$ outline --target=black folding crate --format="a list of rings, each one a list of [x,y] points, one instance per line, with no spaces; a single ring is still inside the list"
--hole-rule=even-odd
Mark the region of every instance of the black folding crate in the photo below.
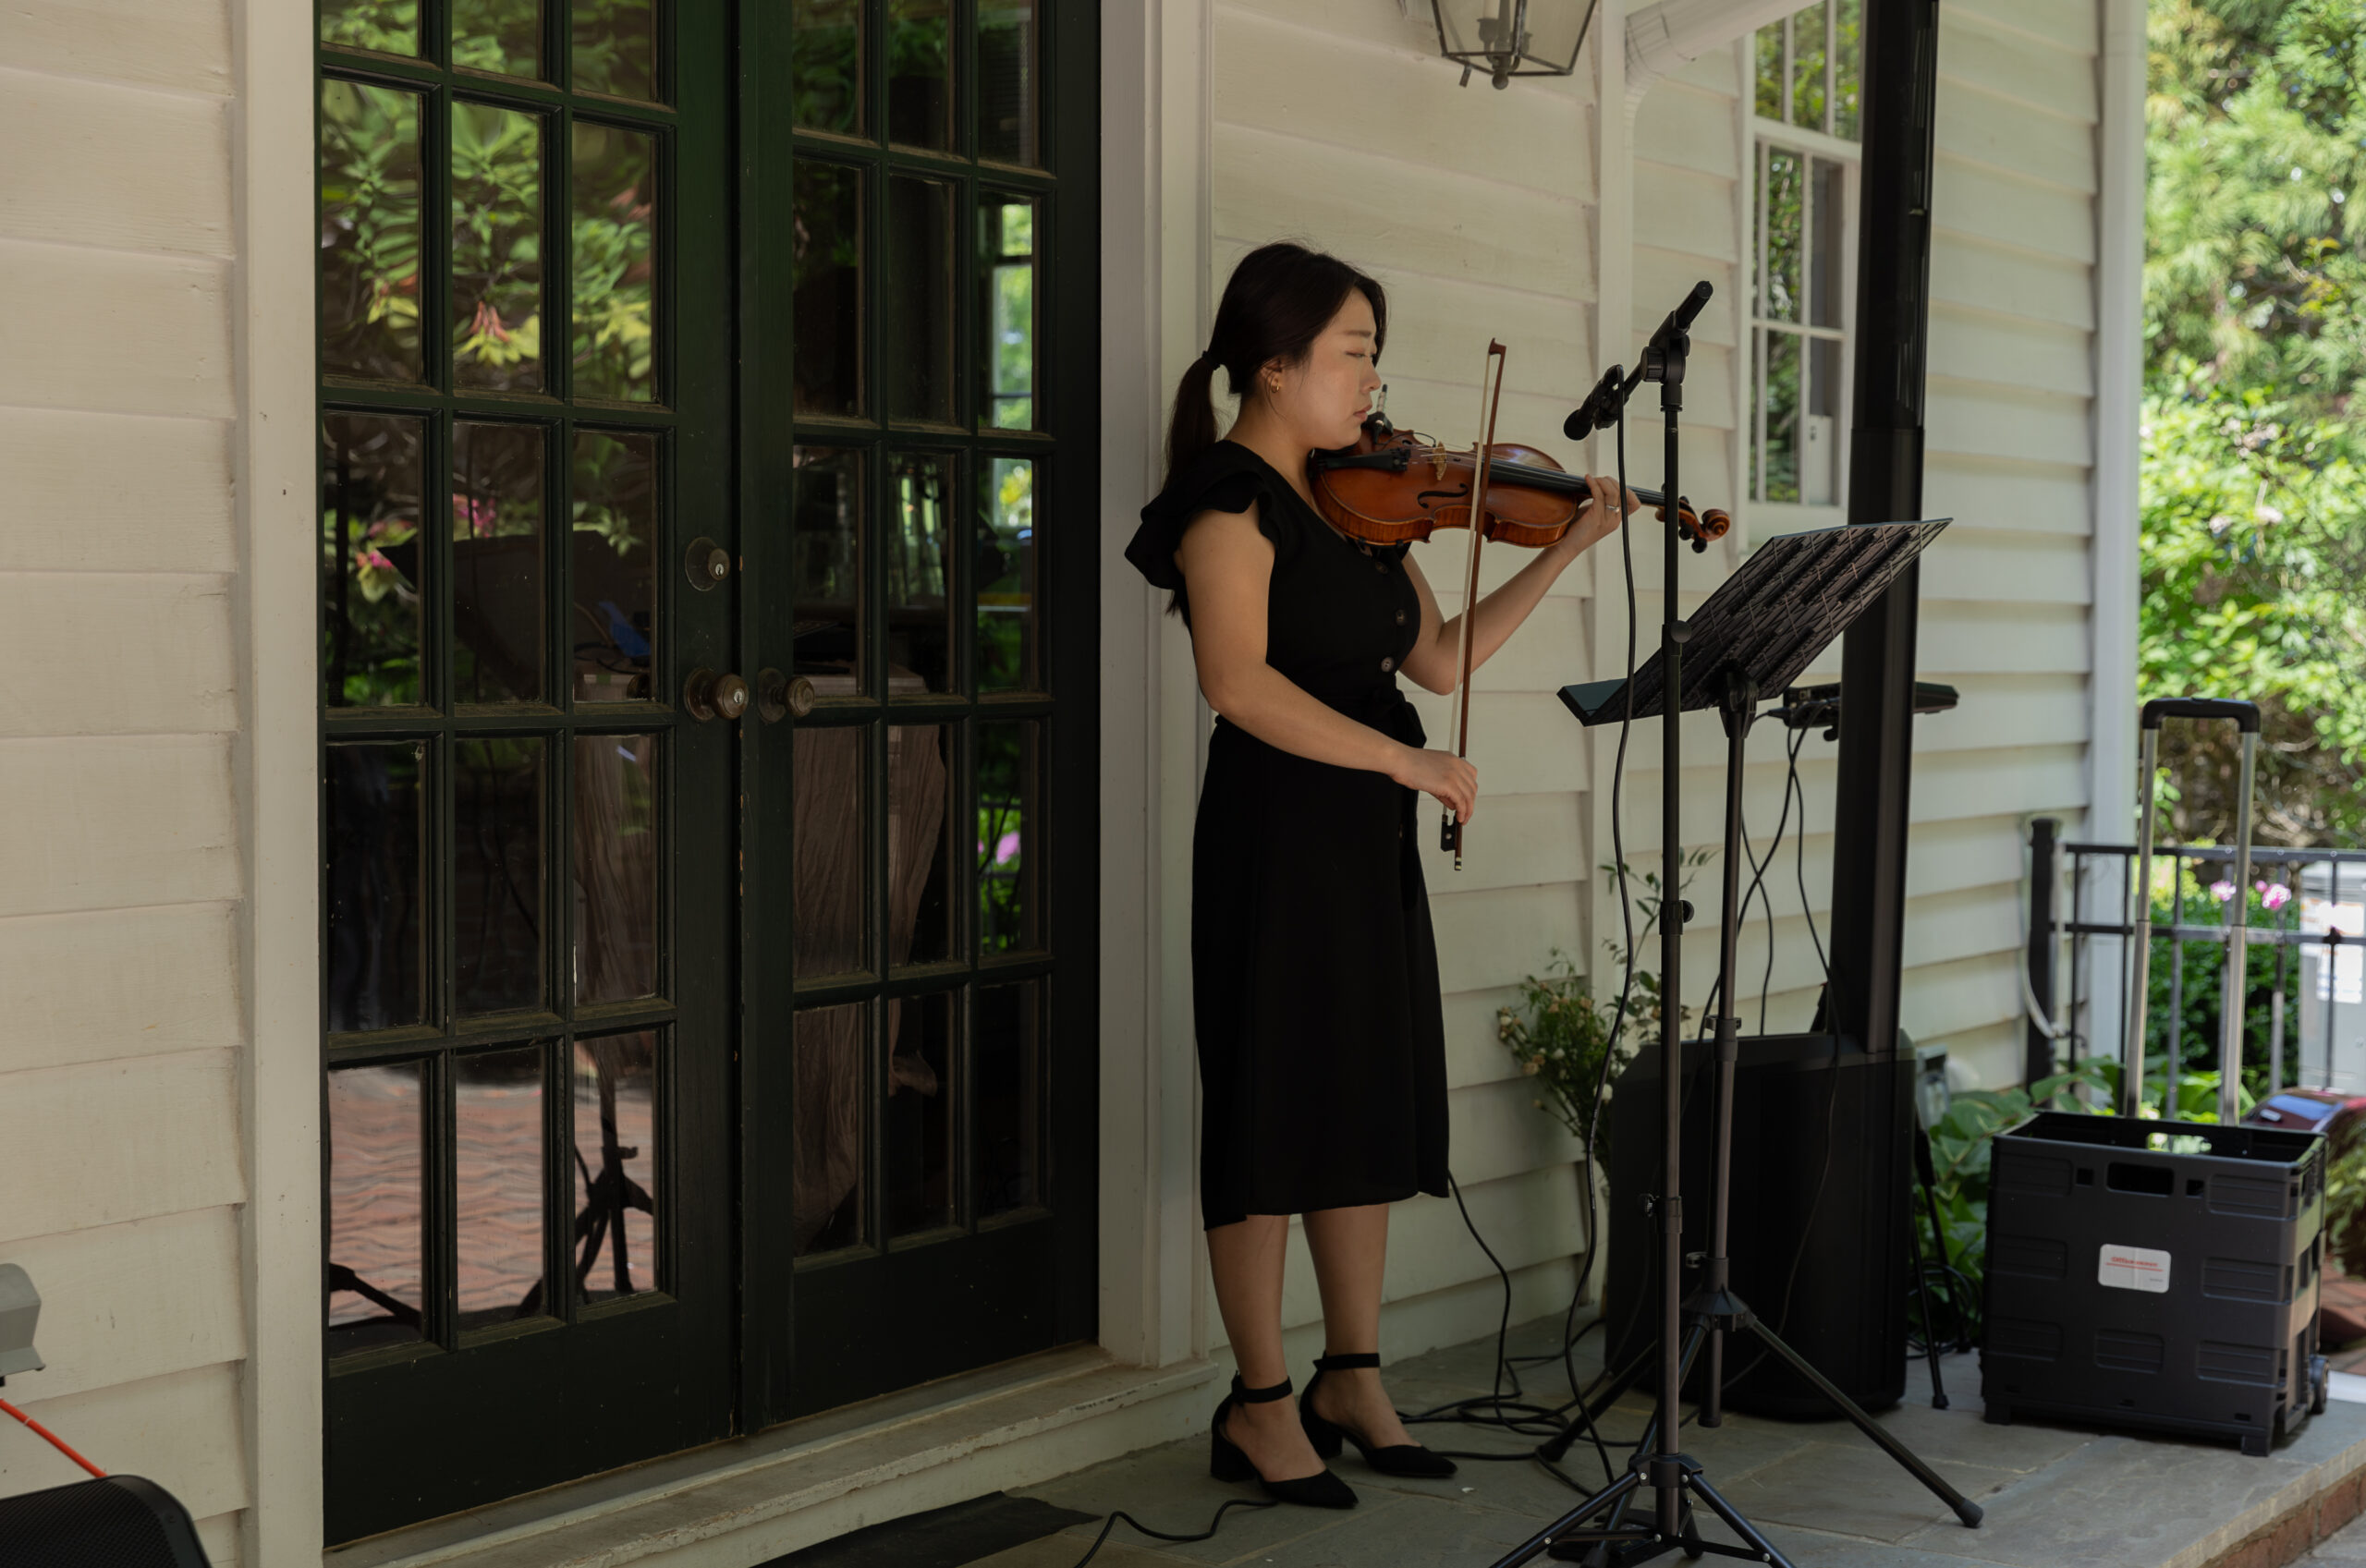
[[[1982,1380],[1988,1421],[2004,1423],[2021,1414],[2238,1440],[2245,1454],[2259,1455],[2323,1406],[2326,1374],[2316,1343],[2325,1154],[2323,1136],[2252,1125],[2178,1123],[2043,1112],[1993,1139]]]

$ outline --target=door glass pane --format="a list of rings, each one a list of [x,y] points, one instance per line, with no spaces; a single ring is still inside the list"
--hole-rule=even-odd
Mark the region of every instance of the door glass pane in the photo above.
[[[792,1155],[794,1170],[793,1220],[795,1253],[801,1258],[855,1245],[863,1240],[862,1184],[867,1075],[865,1069],[868,1003],[799,1011],[795,1016]]]
[[[895,725],[888,728],[889,966],[941,961],[951,954],[950,847],[950,728],[940,725]]]
[[[543,1287],[543,1051],[532,1045],[454,1056],[457,1326],[463,1331],[548,1312],[548,1298]]]
[[[1038,359],[1037,339],[1034,202],[989,192],[981,199],[980,214],[985,291],[982,317],[985,337],[981,361],[985,372],[985,406],[981,422],[995,428],[1031,430],[1036,427],[1034,399]]]
[[[949,689],[952,633],[948,580],[948,518],[954,490],[953,459],[942,455],[894,454],[888,458],[894,491],[884,564],[889,661],[892,674],[916,675],[922,691],[940,693]]]
[[[1843,166],[1830,160],[1811,159],[1811,201],[1803,226],[1810,249],[1805,261],[1809,288],[1810,320],[1817,326],[1838,327],[1842,322],[1842,272]]]
[[[457,1011],[463,1015],[543,1005],[542,947],[543,926],[543,775],[545,742],[537,736],[460,739],[454,744],[455,798],[453,821],[454,975]]]
[[[544,617],[543,522],[544,433],[541,427],[456,420],[453,427],[453,696],[461,705],[542,700],[543,694]]]
[[[543,18],[540,0],[453,0],[452,64],[463,68],[531,79],[541,79]]]
[[[954,419],[954,186],[943,182],[896,176],[887,180],[887,241],[889,249],[889,293],[884,306],[888,345],[884,367],[890,419],[947,424]]]
[[[982,530],[976,600],[978,687],[981,693],[1042,688],[1032,520],[1035,464],[1030,459],[996,457],[988,460],[981,517]]]
[[[1832,130],[1835,135],[1854,141],[1860,135],[1862,0],[1836,0],[1834,44],[1835,85]]]
[[[1840,500],[1838,467],[1839,404],[1841,344],[1835,339],[1819,338],[1805,342],[1810,375],[1799,425],[1798,480],[1800,501],[1813,504],[1833,504]]]
[[[418,55],[419,0],[319,0],[320,36],[323,42],[407,55]]]
[[[320,89],[320,198],[319,345],[323,373],[408,383],[421,381],[419,280],[422,237],[420,96],[414,92],[324,79]]]
[[[1762,170],[1765,233],[1763,238],[1764,273],[1760,313],[1767,319],[1788,322],[1799,321],[1802,292],[1801,259],[1804,193],[1803,156],[1787,150],[1766,147]]]
[[[865,8],[860,0],[807,0],[791,10],[792,43],[791,88],[793,122],[799,128],[851,135],[861,134],[864,69],[862,15]]]
[[[884,1003],[887,1059],[887,1102],[884,1130],[888,1234],[898,1236],[945,1226],[954,1222],[954,1088],[950,1050],[954,999],[950,992],[889,1001]]]
[[[326,1132],[328,1177],[326,1323],[330,1355],[423,1338],[423,1162],[421,1063],[335,1069],[327,1075]]]
[[[870,970],[872,854],[867,831],[869,726],[854,727],[799,727],[793,740],[794,893],[794,975],[800,979]]]
[[[1798,453],[1801,338],[1795,333],[1761,329],[1758,334],[1760,361],[1763,368],[1763,438],[1758,476],[1760,499],[1771,502],[1795,502],[1799,499]]]
[[[978,724],[978,833],[980,947],[984,955],[1037,948],[1042,942],[1041,816],[1041,722],[1028,720],[982,722]]]
[[[801,446],[793,451],[792,555],[794,671],[812,678],[818,696],[852,696],[860,690],[862,626],[860,539],[863,503],[863,454],[860,450]]]
[[[452,322],[455,386],[464,389],[538,391],[543,386],[541,343],[543,310],[542,116],[457,101],[451,115],[453,272]]]
[[[573,603],[569,637],[574,650],[575,700],[579,703],[649,699],[655,613],[656,494],[656,438],[651,435],[578,432],[572,459],[571,563]]]
[[[409,705],[421,701],[420,657],[421,601],[418,582],[422,423],[411,418],[332,413],[323,416],[323,677],[324,703],[329,707]]]
[[[578,1039],[572,1050],[573,1135],[579,1207],[575,1225],[574,1271],[581,1299],[593,1302],[660,1289],[657,1246],[658,1124],[656,1102],[657,1034],[644,1030]]]
[[[644,102],[656,102],[656,0],[572,0],[572,83],[576,91],[601,93]]]
[[[868,298],[861,221],[861,177],[858,170],[800,159],[794,171],[794,245],[792,273],[794,412],[799,415],[859,417],[866,410],[861,372],[863,311]]]
[[[1792,15],[1791,124],[1820,131],[1826,129],[1825,118],[1826,100],[1825,77],[1826,22],[1823,0]]]
[[[1755,55],[1756,75],[1754,111],[1761,117],[1776,120],[1783,119],[1782,95],[1785,83],[1783,50],[1786,22],[1779,21],[1760,27],[1755,35]]]
[[[970,1087],[977,1141],[974,1168],[976,1214],[980,1219],[1043,1202],[1042,1181],[1043,1050],[1045,1043],[1043,982],[1031,981],[979,988]]]
[[[332,1034],[413,1026],[427,1018],[424,992],[423,742],[330,745],[325,749],[324,806],[326,1014]]]
[[[573,363],[577,395],[628,401],[652,401],[655,396],[652,365],[655,209],[657,195],[654,140],[650,135],[579,119],[574,121],[572,189]]]
[[[655,736],[646,735],[576,736],[572,776],[576,992],[579,1003],[622,1001],[652,995],[656,990],[657,873],[659,856],[656,811]]]
[[[1035,0],[979,0],[977,16],[979,104],[978,155],[983,159],[1030,166],[1040,165],[1039,44]]]
[[[888,0],[889,36],[887,97],[888,138],[896,143],[933,150],[951,148],[950,0]]]

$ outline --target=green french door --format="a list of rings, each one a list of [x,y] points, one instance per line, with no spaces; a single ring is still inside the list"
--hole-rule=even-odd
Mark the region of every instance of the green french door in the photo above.
[[[729,39],[722,8],[638,0],[322,0],[319,14],[321,545],[326,1430],[329,1538],[339,1541],[726,1435],[732,1428],[732,735],[678,699],[696,669],[727,667],[732,632]]]
[[[979,0],[319,0],[323,1335],[328,1538],[342,1542],[1092,1334],[1094,488],[1093,8]]]
[[[752,45],[762,97],[748,188],[761,268],[744,404],[764,421],[746,429],[750,659],[790,683],[792,716],[756,726],[745,760],[750,822],[746,1144],[756,1160],[747,1404],[776,1420],[1092,1335],[1096,615],[1097,36],[1086,0],[808,0],[762,11]]]

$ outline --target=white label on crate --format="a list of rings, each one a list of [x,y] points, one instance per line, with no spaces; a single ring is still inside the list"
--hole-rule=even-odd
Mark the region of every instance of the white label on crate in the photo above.
[[[2098,1281],[2103,1286],[2151,1293],[2165,1293],[2169,1288],[2171,1255],[2164,1250],[2104,1244],[2100,1248]]]

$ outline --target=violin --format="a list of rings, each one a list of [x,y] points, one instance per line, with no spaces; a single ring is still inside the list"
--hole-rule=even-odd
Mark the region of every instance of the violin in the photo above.
[[[1453,717],[1457,758],[1467,757],[1470,685],[1481,545],[1489,539],[1536,549],[1557,543],[1592,496],[1590,485],[1538,449],[1494,440],[1506,347],[1491,340],[1481,379],[1481,436],[1470,450],[1448,449],[1429,437],[1397,431],[1375,410],[1353,448],[1311,453],[1307,468],[1318,511],[1336,529],[1353,539],[1382,545],[1425,541],[1438,529],[1469,528],[1471,533],[1465,574],[1466,602],[1459,626]],[[1694,511],[1677,499],[1677,527],[1699,553],[1729,530],[1732,519],[1723,509]],[[1463,825],[1450,806],[1441,820],[1441,845],[1462,869]],[[1636,487],[1634,495],[1666,517],[1670,502],[1663,493]]]
[[[1478,464],[1476,449],[1452,449],[1415,432],[1396,431],[1384,415],[1374,413],[1355,447],[1310,454],[1309,477],[1321,516],[1341,532],[1368,542],[1390,544],[1428,540],[1435,529],[1470,527]],[[1487,446],[1489,477],[1484,539],[1531,548],[1545,548],[1560,540],[1592,495],[1583,477],[1567,472],[1544,451],[1505,442]],[[1730,530],[1731,517],[1720,508],[1701,512],[1679,503],[1677,527],[1698,553]],[[1667,500],[1660,492],[1635,486],[1631,493],[1665,518]]]

